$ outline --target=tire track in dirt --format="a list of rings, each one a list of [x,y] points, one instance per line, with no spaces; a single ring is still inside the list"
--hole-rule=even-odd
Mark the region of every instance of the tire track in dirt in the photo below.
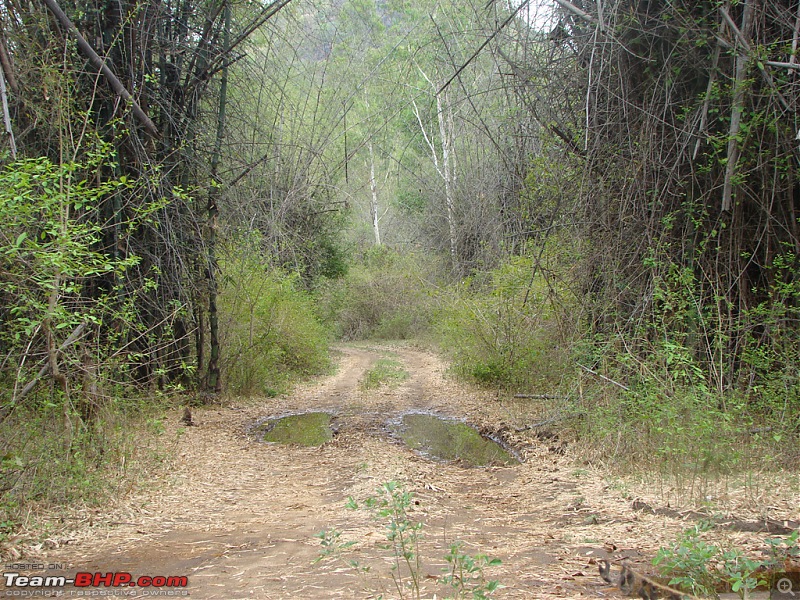
[[[523,412],[484,393],[447,379],[443,362],[430,353],[405,347],[342,347],[339,352],[340,368],[335,375],[302,385],[287,397],[196,410],[197,427],[186,428],[180,437],[178,454],[168,479],[143,488],[106,516],[97,515],[93,524],[73,533],[73,543],[45,554],[48,562],[68,563],[71,571],[127,571],[137,575],[187,575],[190,596],[203,599],[305,599],[398,597],[391,580],[391,555],[380,547],[385,543],[385,524],[376,522],[365,512],[345,509],[346,498],[365,499],[383,482],[397,480],[416,495],[410,518],[426,523],[421,545],[423,598],[444,597],[437,583],[450,544],[459,539],[469,554],[486,553],[504,562],[486,575],[505,585],[496,598],[601,597],[601,590],[586,555],[613,537],[620,522],[634,523],[626,539],[633,553],[653,545],[650,525],[638,521],[652,518],[632,513],[629,502],[621,497],[604,498],[601,506],[594,501],[604,487],[600,474],[571,467],[568,457],[551,454],[546,445],[532,443],[524,450],[528,461],[515,467],[470,469],[426,460],[388,438],[382,430],[386,419],[408,410],[428,410],[447,416],[460,416],[480,426],[519,425]],[[306,410],[327,410],[338,414],[339,434],[320,449],[263,444],[247,434],[250,425],[267,416]],[[398,387],[365,391],[358,385],[365,372],[386,351],[403,362],[411,377]],[[314,563],[322,548],[315,534],[331,527],[340,531],[342,540],[356,543],[346,556],[371,569],[366,575],[335,559]],[[176,434],[179,416],[176,412],[168,435]]]

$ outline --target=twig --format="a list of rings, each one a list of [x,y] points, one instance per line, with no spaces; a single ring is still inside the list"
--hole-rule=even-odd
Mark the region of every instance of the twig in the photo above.
[[[629,391],[629,387],[614,380],[591,369],[579,363],[575,363],[580,367],[589,373],[619,387],[625,391]]]
[[[515,394],[513,398],[524,399],[544,399],[565,400],[569,399],[569,396],[554,395],[542,394]]]
[[[43,377],[50,367],[50,363],[46,363],[32,380],[28,382],[15,398],[13,398],[11,403],[12,405],[20,401],[35,387],[39,380]],[[59,347],[57,351],[60,353],[79,338],[87,324],[87,322],[83,322],[77,326],[67,338]]]
[[[564,420],[564,416],[560,414],[555,416],[520,428],[515,428],[514,432],[520,433],[524,431],[530,430]]]

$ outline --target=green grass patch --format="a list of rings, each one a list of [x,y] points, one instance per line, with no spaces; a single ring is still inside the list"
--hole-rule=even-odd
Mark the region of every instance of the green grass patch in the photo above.
[[[0,421],[0,542],[20,527],[47,535],[36,516],[45,512],[50,516],[73,507],[102,505],[112,498],[126,497],[133,488],[171,464],[182,429],[175,435],[167,435],[164,419],[168,404],[147,399],[111,397],[105,399],[94,420],[87,423],[71,410],[66,411],[70,423],[67,427],[63,400],[44,391],[27,397],[27,406],[18,406]]]
[[[382,386],[394,387],[405,381],[409,377],[409,373],[405,370],[400,362],[391,358],[379,358],[372,368],[365,372],[361,383],[361,387],[366,390],[376,389]]]

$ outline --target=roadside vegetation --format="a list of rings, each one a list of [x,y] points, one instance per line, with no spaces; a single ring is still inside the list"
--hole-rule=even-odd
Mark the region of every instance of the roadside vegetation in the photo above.
[[[397,481],[389,481],[380,485],[372,496],[360,500],[350,497],[345,506],[350,510],[368,512],[376,524],[383,526],[387,544],[380,545],[391,565],[389,575],[395,592],[400,599],[420,600],[428,577],[425,567],[435,557],[425,556],[420,549],[420,542],[425,535],[425,522],[418,519],[414,511],[414,505],[420,503]],[[436,581],[447,598],[462,599],[486,600],[503,587],[499,581],[487,579],[487,572],[503,563],[499,560],[480,553],[472,555],[465,551],[463,542],[455,541],[449,545],[449,551],[443,558],[447,566],[441,569],[442,574]],[[326,529],[315,535],[320,541],[322,549],[317,561],[337,560],[359,573],[366,588],[382,587],[380,578],[386,576],[382,573],[372,573],[370,567],[361,564],[352,554],[358,542],[353,540],[345,541],[342,537],[342,532],[336,529]]]
[[[261,257],[260,240],[256,235],[248,238],[234,238],[227,242],[219,265],[224,275],[220,284],[221,343],[226,349],[221,365],[227,392],[234,395],[247,396],[273,396],[287,391],[287,387],[300,378],[323,373],[331,367],[328,352],[332,336],[317,314],[312,296],[304,287],[298,275],[264,262]]]

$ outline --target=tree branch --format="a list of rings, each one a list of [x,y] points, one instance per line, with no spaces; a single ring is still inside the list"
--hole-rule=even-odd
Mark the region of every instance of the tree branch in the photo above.
[[[522,8],[528,4],[529,0],[523,0],[520,4],[511,14],[479,47],[455,72],[441,87],[436,93],[438,95],[448,87],[460,74],[479,54],[514,18]]]
[[[75,39],[79,48],[88,58],[93,65],[100,70],[109,83],[116,94],[130,103],[133,114],[143,125],[149,134],[157,138],[159,134],[156,126],[116,76],[80,33],[60,7],[55,0],[44,0],[44,3],[61,24]]]
[[[19,402],[32,391],[39,381],[51,367],[51,362],[44,364],[35,377],[25,385],[23,389],[12,399],[12,404]],[[88,322],[82,322],[76,327],[62,344],[57,348],[57,353],[63,352],[66,348],[79,339]]]

